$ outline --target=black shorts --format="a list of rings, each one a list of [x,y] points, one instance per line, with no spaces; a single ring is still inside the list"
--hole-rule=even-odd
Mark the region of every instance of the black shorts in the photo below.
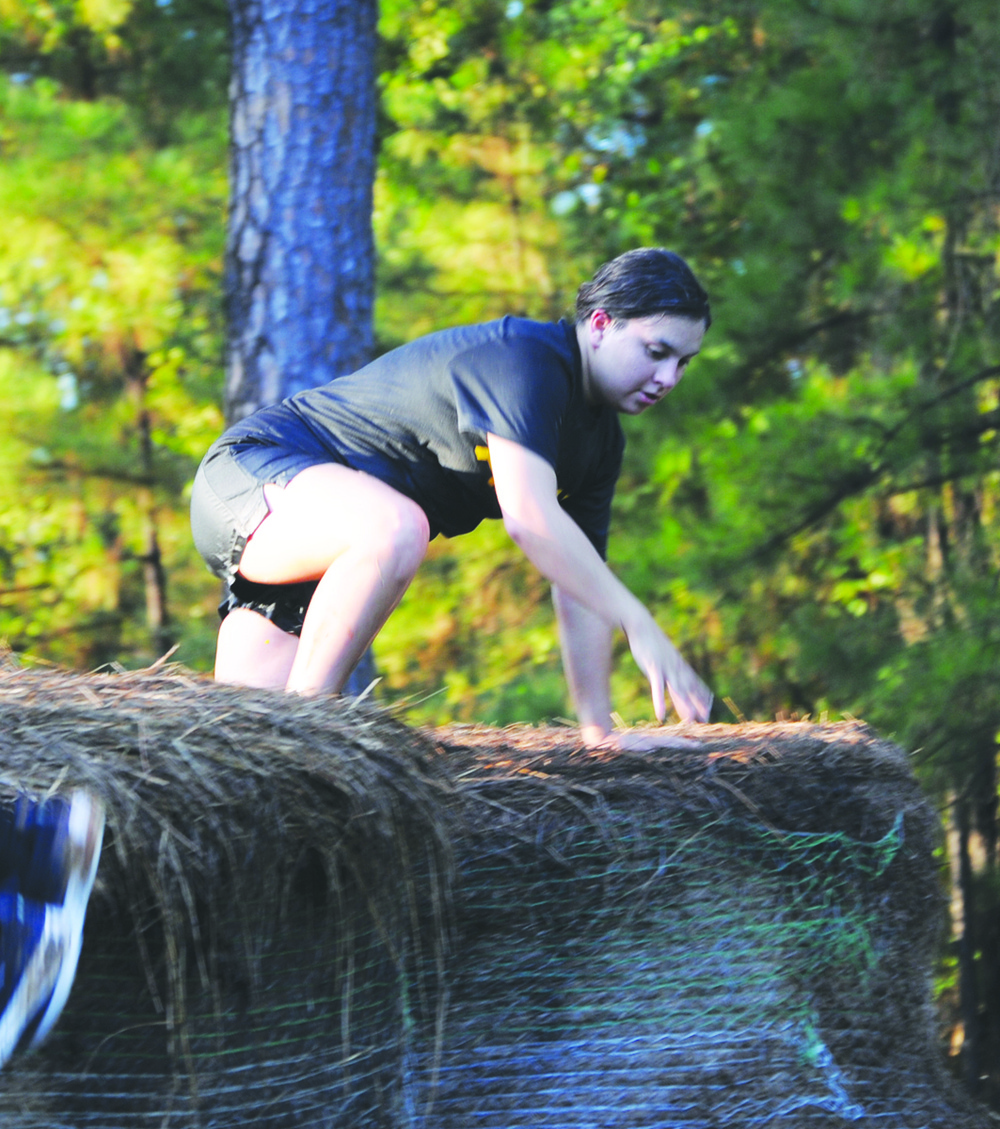
[[[237,572],[246,543],[268,512],[263,486],[272,482],[284,486],[300,471],[309,466],[335,461],[328,451],[293,451],[249,440],[235,442],[224,437],[210,447],[195,476],[191,501],[191,524],[194,543],[213,573],[225,583],[225,594],[218,610],[222,619],[234,608],[245,607],[260,613],[285,632],[300,634],[304,616],[316,587],[317,581],[287,584],[262,584],[249,581]]]

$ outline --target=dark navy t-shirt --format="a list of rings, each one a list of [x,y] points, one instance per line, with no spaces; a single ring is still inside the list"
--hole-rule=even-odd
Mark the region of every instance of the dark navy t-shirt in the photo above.
[[[300,450],[311,462],[336,461],[373,475],[417,502],[427,514],[432,534],[451,536],[472,530],[482,519],[501,517],[488,464],[486,437],[489,432],[526,446],[555,469],[560,502],[604,557],[611,503],[625,441],[616,413],[609,407],[588,405],[584,398],[581,360],[574,326],[570,322],[544,323],[509,316],[497,321],[433,333],[389,352],[358,371],[265,408],[234,425],[223,438],[224,443],[245,448],[247,444]]]

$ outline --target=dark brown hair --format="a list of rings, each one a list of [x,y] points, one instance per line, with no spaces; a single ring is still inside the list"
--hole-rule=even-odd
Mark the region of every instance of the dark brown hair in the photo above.
[[[576,301],[576,321],[583,322],[595,310],[602,309],[616,321],[649,316],[667,314],[705,321],[706,327],[712,322],[708,297],[683,257],[663,248],[641,248],[626,252],[600,267],[592,279],[580,286]]]

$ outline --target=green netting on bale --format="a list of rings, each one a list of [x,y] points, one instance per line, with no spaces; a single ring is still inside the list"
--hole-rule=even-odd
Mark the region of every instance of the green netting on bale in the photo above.
[[[852,1022],[871,1031],[881,1023],[877,993],[878,914],[868,882],[882,875],[901,845],[902,819],[882,839],[868,845],[831,833],[782,836],[717,820],[701,828],[689,822],[645,827],[640,842],[629,845],[620,833],[617,846],[630,848],[630,865],[605,869],[607,843],[599,839],[544,844],[559,864],[530,884],[522,881],[512,906],[510,862],[484,857],[462,866],[464,934],[452,988],[447,1048],[437,1069],[437,1098],[427,1124],[456,1125],[517,1126],[753,1125],[856,1122],[868,1114],[825,1039],[819,978],[836,980],[838,1007],[850,995]]]
[[[425,1064],[428,1127],[615,1129],[628,1126],[950,1126],[984,1123],[952,1091],[937,1056],[927,977],[942,910],[931,854],[937,828],[900,751],[859,726],[700,727],[705,753],[637,757],[574,753],[558,733],[459,731],[441,738],[465,799],[466,823],[455,894],[458,929],[449,985],[449,1035],[437,1062]]]
[[[462,730],[422,736],[372,708],[235,691],[179,672],[100,678],[23,672],[0,681],[0,782],[38,787],[87,783],[108,802],[108,830],[76,986],[50,1043],[0,1076],[0,1123],[20,1129],[51,1127],[335,1126],[339,1129],[576,1129],[837,1126],[962,1129],[988,1123],[951,1087],[937,1053],[928,977],[943,910],[933,859],[937,823],[899,750],[858,725],[695,727],[702,748],[639,757],[584,752],[567,730]]]

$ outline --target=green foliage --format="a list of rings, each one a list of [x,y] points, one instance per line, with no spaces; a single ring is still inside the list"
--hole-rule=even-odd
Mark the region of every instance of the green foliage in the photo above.
[[[384,139],[375,219],[381,250],[381,328],[391,342],[437,326],[513,311],[558,318],[571,306],[577,284],[599,263],[625,246],[660,240],[683,222],[686,160],[679,154],[701,117],[702,79],[735,29],[728,20],[712,26],[666,16],[658,5],[610,0],[571,0],[556,4],[464,0],[452,4],[390,0],[382,5]]]
[[[161,144],[181,140],[190,128],[189,116],[223,107],[228,79],[228,8],[226,0],[0,0],[0,67],[22,81],[40,77],[51,77],[67,95],[88,101],[115,95],[128,102],[138,125]]]
[[[199,625],[211,623],[210,594],[190,544],[183,490],[199,457],[222,423],[217,403],[222,337],[219,287],[225,194],[221,121],[202,116],[189,122],[184,147],[153,148],[144,138],[141,119],[115,98],[89,102],[66,99],[54,81],[41,79],[0,85],[0,117],[6,161],[0,183],[0,466],[4,479],[1,545],[0,634],[11,647],[37,658],[90,666],[109,661],[150,661],[180,628],[167,622],[148,623],[152,554],[161,554],[176,620],[194,619],[189,661],[204,664],[212,651]]]
[[[690,434],[672,438],[661,458],[668,531],[681,526],[700,544],[690,565],[734,610],[730,636],[750,635],[754,656],[782,637],[784,660],[747,700],[751,709],[855,709],[910,738],[929,730],[914,723],[917,703],[893,676],[925,653],[940,655],[937,725],[943,748],[961,739],[963,725],[950,729],[945,706],[969,671],[948,643],[959,623],[965,636],[985,640],[978,654],[988,684],[997,666],[988,628],[1000,547],[995,516],[997,392],[997,182],[981,134],[996,129],[997,91],[985,76],[998,42],[987,6],[970,2],[933,21],[905,2],[874,14],[846,3],[822,14],[775,2],[762,12],[754,29],[760,64],[731,87],[709,162],[733,209],[732,274],[719,285],[719,326],[732,353],[708,368],[703,410],[689,417]],[[970,703],[981,729],[1000,728],[998,694],[987,690]],[[739,701],[739,674],[719,666],[721,687]],[[734,112],[755,91],[753,115]],[[697,452],[697,473],[677,473]]]

